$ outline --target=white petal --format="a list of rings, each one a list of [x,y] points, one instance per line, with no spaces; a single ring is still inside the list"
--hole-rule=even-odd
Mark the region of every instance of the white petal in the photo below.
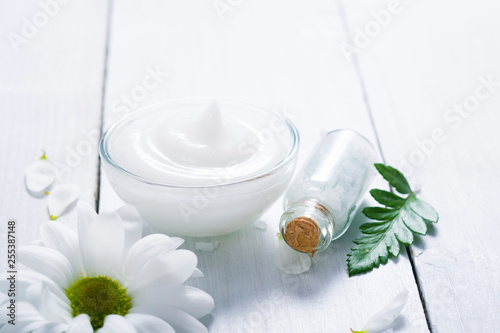
[[[18,273],[17,284],[16,288],[18,292],[16,296],[22,301],[26,301],[27,290],[32,284],[39,283],[43,283],[49,290],[53,294],[63,301],[69,301],[66,296],[66,295],[61,286],[58,286],[53,280],[46,276],[42,274],[35,271],[29,270],[20,270]],[[2,277],[0,277],[0,289],[2,286],[3,280],[8,283],[10,282]]]
[[[64,255],[72,265],[75,272],[81,272],[81,262],[79,250],[79,246],[77,234],[70,228],[61,223],[48,222],[43,224],[40,229],[41,237],[45,246],[58,251]]]
[[[167,323],[161,319],[157,317],[151,315],[145,314],[138,314],[130,313],[125,316],[134,326],[138,333],[150,333],[154,332],[169,333],[175,333],[174,329]]]
[[[211,312],[214,307],[214,300],[209,294],[199,289],[193,287],[181,285],[165,286],[164,284],[143,289],[134,297],[134,305],[139,306],[143,305],[160,304],[179,309],[187,313],[196,318],[200,318]]]
[[[9,305],[10,300],[8,299],[4,299],[4,300],[0,302],[0,307],[1,309],[5,309],[6,306]],[[6,316],[0,316],[0,325],[6,323],[10,318]],[[4,295],[6,294],[1,294]]]
[[[40,239],[36,239],[38,240],[33,240],[27,243],[27,245],[40,246],[44,246],[44,244],[42,240]]]
[[[29,301],[26,297],[26,291],[32,284],[17,278],[16,283],[16,300],[19,301]],[[10,287],[10,281],[6,279],[6,275],[2,274],[0,282],[0,294],[7,296],[7,293]],[[0,324],[4,318],[0,316]],[[9,300],[8,298],[7,301]]]
[[[406,289],[395,297],[381,310],[374,315],[365,325],[363,330],[372,333],[377,333],[382,332],[388,329],[399,315],[403,309],[407,302],[409,298],[409,294]]]
[[[197,268],[195,268],[195,269],[190,277],[190,278],[194,278],[203,277],[204,275],[202,271]]]
[[[19,249],[19,259],[21,263],[38,272],[45,275],[54,281],[55,283],[63,288],[67,288],[75,279],[77,275],[75,273],[71,265],[65,256],[55,250],[49,248],[36,246],[24,246]]]
[[[94,330],[90,322],[90,317],[86,314],[81,314],[71,320],[67,328],[65,333],[92,333],[95,331]]]
[[[131,247],[125,260],[125,264],[124,268],[127,275],[134,275],[152,259],[155,258],[161,254],[167,252],[174,250],[184,241],[179,238],[171,238],[162,234],[153,234],[145,237],[138,241]]]
[[[44,159],[36,159],[25,171],[26,187],[32,194],[37,195],[41,195],[52,185],[55,180],[56,176],[56,169],[48,160]]]
[[[0,331],[2,333],[25,333],[30,332],[48,323],[44,319],[32,305],[26,302],[19,302],[15,305],[17,306],[16,321],[16,325],[6,324]],[[5,316],[1,317],[9,318]]]
[[[32,333],[65,333],[65,330],[67,326],[66,324],[58,323],[48,323],[35,330],[34,329]]]
[[[207,328],[196,319],[188,314],[182,311],[168,306],[162,305],[145,305],[141,306],[133,307],[128,313],[138,313],[149,314],[160,318],[170,324],[174,329],[176,333],[204,333],[208,332]]]
[[[101,333],[137,333],[137,331],[134,327],[131,322],[124,317],[119,315],[109,315],[105,318],[103,327],[96,332]]]
[[[278,244],[278,248],[275,257],[275,264],[280,270],[289,274],[299,274],[309,270],[311,266],[311,260],[310,255],[296,251],[289,247],[284,240],[279,240]]]
[[[72,311],[69,302],[65,302],[60,299],[51,293],[47,287],[41,283],[35,283],[26,289],[26,297],[29,301],[48,322],[61,323],[66,323],[70,321],[72,317],[71,313]]]
[[[86,273],[90,276],[105,275],[116,275],[117,268],[119,267],[124,245],[124,230],[122,221],[118,214],[114,213],[103,213],[98,215],[88,228],[86,238],[80,240],[80,243],[84,242],[84,256],[85,260],[84,265]]]
[[[87,203],[82,201],[79,201],[76,208],[77,212],[77,223],[78,235],[80,250],[80,256],[83,264],[87,262],[86,255],[86,244],[85,240],[87,239],[90,227],[94,221],[97,217],[97,215],[93,208]],[[85,268],[85,264],[83,268],[86,274]]]
[[[69,183],[63,183],[65,184],[58,185],[54,187],[49,196],[47,204],[51,220],[55,220],[65,212],[69,206],[78,200],[81,191],[79,186]]]
[[[150,285],[162,284],[166,285],[171,284],[182,284],[186,279],[190,277],[196,267],[197,261],[196,255],[192,252],[187,250],[177,250],[170,252],[164,253],[152,259],[134,276],[128,282],[128,289],[130,293],[140,292],[140,289]]]
[[[124,248],[123,255],[125,256],[128,252],[132,245],[141,239],[142,235],[142,227],[143,223],[141,218],[136,208],[129,206],[123,206],[116,210],[116,212],[121,218],[123,222],[124,226],[125,233]]]

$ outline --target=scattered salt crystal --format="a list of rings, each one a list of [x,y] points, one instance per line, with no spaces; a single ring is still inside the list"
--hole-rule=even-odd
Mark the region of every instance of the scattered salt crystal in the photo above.
[[[278,248],[275,257],[275,263],[278,269],[289,274],[299,274],[305,272],[309,270],[312,262],[309,254],[299,252],[294,250],[288,246],[284,240],[280,239],[278,243]]]
[[[258,220],[254,222],[254,226],[258,229],[262,230],[266,230],[268,226],[266,222],[262,220]]]
[[[354,180],[354,178],[350,177],[349,173],[344,173],[346,174],[341,174],[339,178],[340,182],[346,184],[351,184]]]
[[[219,245],[219,241],[213,241],[211,242],[196,242],[195,245],[195,249],[198,250],[206,252],[212,252],[216,249],[217,249]]]
[[[413,191],[417,194],[421,192],[421,183],[417,180],[413,180],[412,178],[411,182]]]
[[[416,247],[418,246],[416,245],[412,245],[410,249],[411,253],[413,256],[414,257],[419,257],[424,251],[424,249]]]

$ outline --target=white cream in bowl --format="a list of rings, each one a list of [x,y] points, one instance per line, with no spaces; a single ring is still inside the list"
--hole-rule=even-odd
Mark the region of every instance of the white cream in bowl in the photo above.
[[[229,101],[213,101],[205,99],[166,102],[147,107],[121,119],[106,132],[101,141],[100,150],[104,168],[113,187],[120,197],[137,208],[146,221],[168,233],[189,236],[206,236],[223,234],[237,230],[258,219],[267,208],[281,195],[291,178],[295,165],[299,139],[295,127],[283,116],[252,105]]]

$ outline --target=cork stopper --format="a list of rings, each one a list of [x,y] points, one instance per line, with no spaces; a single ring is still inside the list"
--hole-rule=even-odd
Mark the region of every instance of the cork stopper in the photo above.
[[[296,218],[288,223],[285,231],[284,238],[287,244],[292,248],[298,251],[311,254],[311,257],[313,257],[320,240],[320,229],[317,222],[313,219],[308,217],[301,216]]]

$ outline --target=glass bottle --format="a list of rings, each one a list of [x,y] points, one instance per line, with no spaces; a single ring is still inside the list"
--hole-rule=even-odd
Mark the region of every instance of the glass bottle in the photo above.
[[[376,173],[374,165],[377,159],[377,154],[371,143],[358,133],[351,130],[336,130],[326,134],[316,147],[300,172],[285,192],[283,204],[285,210],[280,219],[280,231],[283,238],[289,246],[298,251],[312,254],[322,251],[328,247],[331,242],[341,236],[348,228],[356,211],[373,179]]]

